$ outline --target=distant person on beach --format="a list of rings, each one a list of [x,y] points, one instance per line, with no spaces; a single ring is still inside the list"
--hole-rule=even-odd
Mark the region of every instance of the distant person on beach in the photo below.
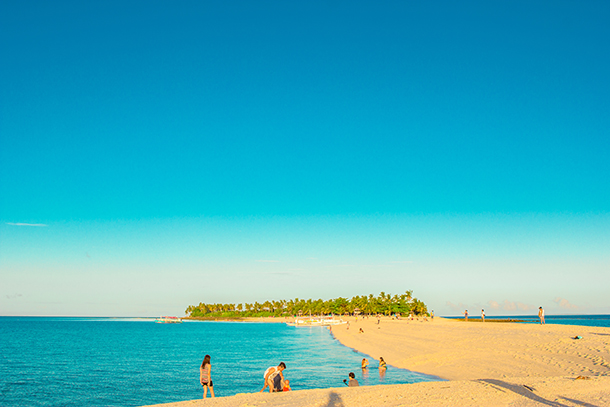
[[[278,366],[270,367],[265,371],[264,376],[264,388],[259,392],[263,392],[268,385],[270,392],[280,392],[282,391],[284,379],[283,372],[286,368],[285,362],[281,362]]]
[[[431,313],[431,319],[434,319],[434,310],[432,310]]]
[[[545,320],[544,311],[542,307],[539,307],[539,309],[538,316],[540,320],[540,324],[545,324]]]
[[[485,312],[483,308],[481,311],[481,314],[482,322],[485,322]]]
[[[365,358],[364,357],[361,363],[361,368],[363,369],[367,369],[367,368],[369,364],[368,360]]]
[[[210,355],[205,355],[204,359],[200,368],[200,382],[203,387],[203,398],[206,398],[208,387],[210,392],[211,397],[215,397],[213,387],[213,383],[211,379],[211,359]]]
[[[465,317],[465,321],[468,321],[468,310],[465,310],[464,313]]]
[[[380,371],[381,369],[385,370],[387,367],[387,365],[382,356],[381,358],[380,356],[379,361],[380,359],[379,366]]]
[[[355,374],[352,372],[350,372],[348,376],[349,376],[349,384],[345,378],[343,381],[344,383],[348,385],[348,387],[359,387],[359,383],[358,382],[355,378]]]
[[[361,328],[359,328],[359,333],[364,333],[363,329]]]

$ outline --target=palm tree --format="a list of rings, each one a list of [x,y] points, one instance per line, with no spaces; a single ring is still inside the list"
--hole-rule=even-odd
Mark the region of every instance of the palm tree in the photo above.
[[[340,297],[324,301],[320,299],[314,300],[310,299],[306,300],[296,298],[292,300],[268,300],[261,304],[257,302],[253,304],[245,303],[245,310],[250,314],[272,313],[277,316],[288,313],[292,315],[299,314],[308,314],[335,313],[339,314],[352,313],[357,309],[364,313],[408,313],[412,310],[417,315],[427,314],[427,308],[424,303],[412,295],[413,290],[407,290],[404,294],[396,295],[387,294],[382,291],[377,298],[372,294],[365,296],[354,296],[350,300]],[[185,314],[193,316],[200,316],[212,313],[241,313],[244,309],[244,304],[222,304],[218,303],[206,304],[201,302],[198,306],[188,305]]]

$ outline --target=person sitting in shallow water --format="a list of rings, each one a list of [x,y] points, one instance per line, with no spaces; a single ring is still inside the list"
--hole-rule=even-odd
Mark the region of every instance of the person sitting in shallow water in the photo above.
[[[349,386],[347,387],[359,387],[359,383],[358,382],[355,378],[355,374],[352,372],[350,372],[349,375],[349,384],[344,378],[343,382]]]
[[[367,369],[367,368],[369,364],[368,360],[365,358],[364,357],[361,363],[361,368],[363,369]]]
[[[379,369],[386,369],[387,367],[387,365],[382,356],[381,358],[380,356]]]

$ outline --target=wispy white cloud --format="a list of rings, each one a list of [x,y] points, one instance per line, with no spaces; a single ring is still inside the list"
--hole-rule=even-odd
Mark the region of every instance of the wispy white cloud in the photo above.
[[[565,309],[569,309],[576,310],[580,308],[579,306],[572,304],[567,300],[563,298],[559,297],[557,297],[552,301],[554,302],[561,308]]]
[[[446,304],[446,306],[450,307],[453,311],[462,311],[468,308],[467,305],[464,304],[460,302],[459,304],[455,304],[449,301],[447,301]]]
[[[268,275],[285,276],[294,276],[298,275],[296,273],[286,272],[269,272],[264,274]]]
[[[521,311],[527,311],[537,309],[534,305],[522,303],[523,302],[517,302],[505,300],[503,303],[499,303],[496,301],[490,300],[492,301],[488,301],[489,308],[495,310],[514,311],[518,310]]]
[[[379,265],[364,265],[361,267],[394,267],[393,265],[383,264]]]
[[[278,260],[266,260],[263,259],[259,260],[255,260],[256,262],[271,263],[277,263],[280,261]]]
[[[534,305],[521,303],[522,302],[517,302],[516,304],[518,309],[522,311],[526,311],[535,310],[536,308]]]
[[[16,223],[8,222],[5,224],[13,226],[23,226],[42,227],[46,227],[49,225],[45,224],[41,224],[23,223]]]

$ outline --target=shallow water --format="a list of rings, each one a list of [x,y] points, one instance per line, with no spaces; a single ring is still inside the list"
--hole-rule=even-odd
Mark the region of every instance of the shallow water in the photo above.
[[[389,366],[384,376],[380,376],[376,361],[369,359],[372,367],[364,376],[359,366],[364,355],[343,346],[331,336],[328,330],[320,327],[296,328],[277,323],[186,322],[182,324],[156,324],[151,320],[99,318],[64,318],[0,317],[0,406],[137,406],[194,399],[203,396],[199,380],[199,367],[205,354],[212,355],[212,376],[216,396],[227,396],[239,393],[259,391],[263,385],[263,374],[266,368],[282,361],[286,363],[285,375],[293,390],[342,386],[349,372],[353,371],[362,385],[409,383],[441,379]]]
[[[572,325],[583,326],[610,327],[610,315],[547,315],[545,318],[545,324],[551,324]],[[508,320],[508,319],[520,321],[523,323],[540,323],[537,314],[534,316],[497,316],[487,315],[486,320]],[[469,319],[480,319],[480,316],[469,316]],[[446,317],[452,319],[463,319],[463,316],[459,317]]]

